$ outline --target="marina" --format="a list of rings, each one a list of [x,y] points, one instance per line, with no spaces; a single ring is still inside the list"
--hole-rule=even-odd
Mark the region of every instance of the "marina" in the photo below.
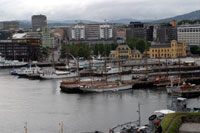
[[[63,127],[68,133],[81,132],[89,132],[94,131],[109,132],[110,128],[121,123],[126,123],[130,121],[134,121],[138,119],[137,109],[140,102],[141,106],[141,120],[140,118],[141,125],[148,123],[149,116],[156,110],[167,109],[172,100],[166,87],[170,85],[170,77],[174,76],[176,80],[172,83],[177,86],[178,84],[177,76],[181,76],[181,80],[185,82],[198,85],[200,78],[198,65],[193,66],[175,65],[170,65],[168,69],[156,66],[152,67],[146,66],[136,67],[123,67],[119,61],[113,68],[113,64],[106,63],[102,66],[94,67],[91,63],[85,68],[81,68],[77,67],[78,62],[76,61],[72,68],[65,66],[67,70],[57,70],[53,67],[40,67],[31,65],[25,68],[15,70],[11,69],[1,69],[1,84],[10,91],[12,90],[12,86],[16,86],[14,90],[17,91],[10,94],[18,94],[18,88],[24,90],[19,93],[29,93],[22,95],[27,95],[26,100],[30,97],[31,99],[30,103],[22,104],[20,99],[18,104],[24,109],[23,105],[29,107],[17,113],[23,116],[20,112],[22,111],[26,116],[23,120],[28,123],[30,123],[30,130],[33,131],[42,132],[43,129],[36,122],[35,117],[44,119],[42,126],[48,128],[48,132],[53,133],[57,128],[59,131],[59,126],[56,126],[56,123],[63,122]],[[195,101],[196,101],[199,96],[195,90],[188,91],[194,95],[195,93],[195,98],[190,97],[181,91],[178,96],[192,98],[187,101],[191,101],[190,106],[195,107],[200,107]],[[44,118],[49,115],[54,117],[55,121],[47,122],[51,118]],[[81,72],[83,70],[89,72],[86,74],[81,76]],[[10,78],[12,81],[12,85],[8,86]],[[141,131],[149,127],[141,127]],[[48,105],[49,102],[56,103],[52,105]],[[174,95],[179,94],[174,91]],[[35,111],[30,111],[34,107]],[[86,119],[87,123],[83,124]],[[107,123],[103,123],[106,119]],[[73,120],[73,124],[69,122]],[[21,122],[22,126],[25,122]],[[30,114],[25,113],[26,111]]]
[[[1,108],[0,115],[3,119],[7,119],[7,122],[3,121],[0,121],[2,127],[0,132],[11,131],[9,132],[15,131],[16,133],[20,133],[24,131],[24,123],[27,122],[29,131],[36,132],[46,132],[53,133],[60,130],[59,129],[58,123],[63,122],[64,124],[64,130],[70,133],[79,132],[86,132],[97,131],[108,132],[110,128],[121,123],[137,120],[138,118],[137,110],[139,101],[141,104],[141,118],[142,124],[146,124],[148,121],[148,117],[156,110],[167,108],[167,105],[171,98],[167,94],[166,89],[161,88],[153,89],[147,87],[144,89],[137,89],[124,91],[103,93],[75,94],[66,94],[61,91],[60,86],[61,79],[55,80],[30,80],[23,78],[12,77],[9,73],[10,69],[7,70],[0,70],[1,95]],[[199,100],[195,98],[196,99],[189,99],[187,104],[191,107],[200,107]],[[122,78],[126,79],[131,79],[131,76],[123,77]],[[92,82],[83,79],[83,81],[91,83]],[[12,80],[12,85],[9,85],[10,80]],[[38,119],[40,120],[40,124],[38,126]],[[5,93],[9,96],[4,97]]]

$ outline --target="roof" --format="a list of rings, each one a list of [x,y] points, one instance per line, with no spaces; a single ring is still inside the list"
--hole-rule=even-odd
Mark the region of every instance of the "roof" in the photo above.
[[[134,54],[141,54],[141,52],[139,50],[135,49],[131,51],[133,55]]]
[[[116,51],[112,50],[111,49],[110,54],[115,54],[115,52]]]
[[[120,45],[115,49],[118,50],[131,50],[128,45]]]
[[[171,44],[155,44],[157,45],[153,45],[149,48],[170,48],[171,46]]]
[[[24,38],[27,34],[28,33],[17,33],[13,35],[12,38],[15,39],[20,39]]]
[[[177,99],[177,100],[182,101],[188,100],[185,98],[180,97],[178,98]]]
[[[176,112],[168,109],[164,109],[162,110],[154,111],[154,113],[158,113],[165,114],[175,113]]]

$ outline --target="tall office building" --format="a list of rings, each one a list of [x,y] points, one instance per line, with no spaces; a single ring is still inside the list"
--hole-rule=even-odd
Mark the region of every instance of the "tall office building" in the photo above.
[[[169,43],[173,40],[177,40],[177,28],[172,26],[168,24],[162,24],[164,25],[160,25],[154,28],[154,33],[156,33],[156,36],[154,36],[154,40],[159,42],[162,43]]]
[[[100,36],[100,31],[99,24],[87,24],[86,27],[86,40],[99,40]]]
[[[153,39],[153,27],[152,25],[148,25],[140,22],[130,22],[130,24],[128,26],[126,33],[126,39],[129,40],[136,38],[140,39],[149,40],[147,41],[152,41]]]
[[[182,25],[177,28],[177,31],[178,41],[185,41],[187,45],[200,45],[200,25],[198,24],[194,25]]]
[[[41,31],[43,27],[46,27],[47,25],[47,17],[44,15],[33,15],[32,18],[32,30],[35,31],[39,31],[37,30]]]

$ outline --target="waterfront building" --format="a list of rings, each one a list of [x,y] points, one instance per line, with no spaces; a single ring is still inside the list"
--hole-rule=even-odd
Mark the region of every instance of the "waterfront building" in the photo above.
[[[44,15],[33,15],[32,18],[32,31],[41,31],[42,29],[42,28],[47,26],[47,17]]]
[[[36,33],[17,33],[12,36],[12,39],[4,40],[0,40],[0,52],[2,57],[4,57],[9,60],[22,60],[26,61],[35,60],[41,60],[41,49],[40,38],[40,34]]]
[[[3,21],[5,22],[0,22],[0,30],[18,30],[19,28],[19,22],[15,21]]]
[[[109,56],[111,57],[109,58],[118,59],[120,58],[121,59],[140,59],[142,58],[142,54],[137,50],[136,49],[132,50],[130,49],[128,45],[119,45],[116,49],[115,51],[111,51]]]
[[[150,58],[170,58],[185,57],[186,55],[186,43],[183,41],[173,41],[175,40],[171,41],[171,43],[160,44],[156,44],[150,47]]]
[[[184,25],[178,26],[177,31],[178,41],[185,41],[186,43],[186,45],[200,45],[200,24],[197,24],[193,25]]]

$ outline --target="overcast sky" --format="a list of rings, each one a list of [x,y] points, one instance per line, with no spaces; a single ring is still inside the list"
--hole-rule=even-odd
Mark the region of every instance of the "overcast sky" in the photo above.
[[[31,16],[35,14],[43,14],[47,16],[48,20],[73,20],[80,19],[101,21],[105,20],[109,20],[125,18],[130,18],[143,20],[146,19],[160,19],[174,16],[179,15],[197,10],[200,10],[200,0],[0,0],[0,21],[11,20],[31,20]]]

